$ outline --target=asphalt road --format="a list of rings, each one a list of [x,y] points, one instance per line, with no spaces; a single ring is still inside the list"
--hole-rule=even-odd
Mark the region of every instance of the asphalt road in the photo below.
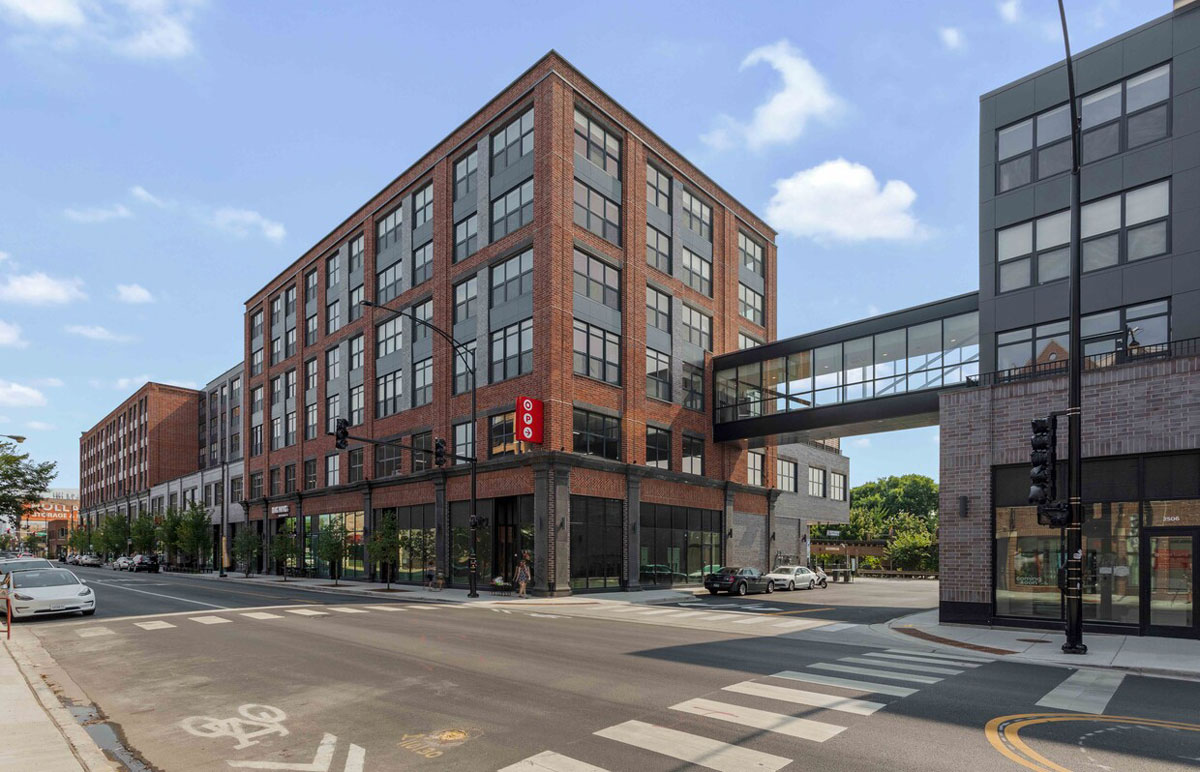
[[[551,605],[466,606],[385,601],[364,605],[337,596],[300,593],[282,587],[261,605],[238,593],[261,590],[164,576],[115,574],[130,584],[107,585],[102,571],[95,582],[116,604],[134,602],[138,618],[69,618],[30,627],[51,655],[152,768],[161,770],[302,769],[319,772],[422,769],[501,770],[541,753],[541,765],[514,769],[671,772],[682,770],[1013,770],[1029,752],[1072,770],[1177,770],[1200,764],[1200,683],[1126,676],[1111,689],[1100,717],[1036,705],[1075,671],[960,655],[930,658],[928,648],[890,640],[862,646],[863,639],[816,631],[769,636],[717,632],[623,621],[557,615]],[[145,617],[149,603],[179,602],[148,595],[136,602],[117,600],[134,588],[190,599],[203,589],[214,608],[195,606]],[[994,727],[989,741],[988,722],[1003,716],[1020,716]]]

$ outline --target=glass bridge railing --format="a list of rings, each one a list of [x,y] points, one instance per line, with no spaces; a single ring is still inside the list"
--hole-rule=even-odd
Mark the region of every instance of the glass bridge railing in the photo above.
[[[716,372],[716,424],[952,386],[976,379],[979,374],[979,337],[977,312],[971,312],[781,356]]]

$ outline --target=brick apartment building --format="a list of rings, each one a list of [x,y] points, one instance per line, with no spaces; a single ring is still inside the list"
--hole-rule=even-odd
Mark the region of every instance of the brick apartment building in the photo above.
[[[351,434],[431,449],[443,437],[451,453],[479,457],[480,576],[510,576],[520,554],[532,556],[534,590],[545,593],[697,581],[708,567],[725,563],[764,566],[776,555],[807,554],[801,505],[778,507],[813,463],[823,463],[842,497],[833,514],[845,511],[846,463],[834,444],[805,447],[803,468],[769,445],[712,441],[711,356],[775,339],[775,231],[552,51],[245,302],[245,492],[250,522],[269,538],[294,538],[308,545],[333,518],[343,517],[356,545],[344,573],[352,579],[372,573],[360,547],[381,517],[394,514],[405,537],[398,578],[416,581],[431,562],[455,585],[467,578],[468,464],[434,467],[432,455],[353,441],[340,453],[329,435],[337,418],[350,419]],[[406,309],[446,331],[478,353],[478,421],[470,422],[470,375],[447,341],[387,309]],[[544,402],[544,441],[536,446],[516,441],[514,412],[518,396]],[[304,567],[326,570],[310,553]]]

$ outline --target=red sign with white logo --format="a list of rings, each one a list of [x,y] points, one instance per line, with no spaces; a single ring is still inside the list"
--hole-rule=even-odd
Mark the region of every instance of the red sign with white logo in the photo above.
[[[543,428],[544,424],[543,411],[543,401],[528,397],[518,397],[516,403],[517,440],[524,442],[540,444],[543,442]]]

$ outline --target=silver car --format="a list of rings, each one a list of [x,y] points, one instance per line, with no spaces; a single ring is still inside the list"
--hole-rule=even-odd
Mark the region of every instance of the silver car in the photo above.
[[[85,616],[94,615],[96,608],[96,597],[94,592],[71,571],[59,568],[14,571],[6,576],[3,584],[9,595],[13,618],[22,618],[40,615],[81,612]]]
[[[767,575],[769,579],[773,580],[776,586],[787,590],[804,589],[812,589],[818,581],[817,575],[807,567],[801,566],[779,566]]]

